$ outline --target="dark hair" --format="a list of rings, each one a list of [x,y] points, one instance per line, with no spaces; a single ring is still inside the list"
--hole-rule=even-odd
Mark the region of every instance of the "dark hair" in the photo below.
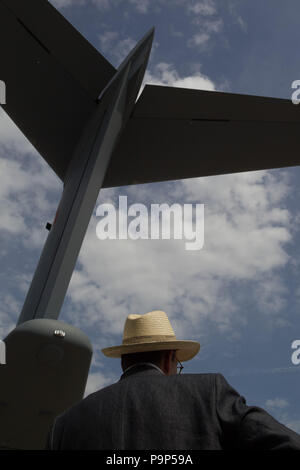
[[[160,366],[161,363],[165,354],[169,352],[171,350],[160,350],[158,351],[152,351],[135,353],[127,354],[123,354],[121,357],[121,365],[123,370],[125,370],[129,367],[136,364],[143,362],[150,362],[158,366]]]

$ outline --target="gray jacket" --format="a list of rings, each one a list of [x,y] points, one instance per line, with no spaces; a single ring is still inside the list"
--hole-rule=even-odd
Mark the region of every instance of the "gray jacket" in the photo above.
[[[93,393],[58,417],[55,421],[49,433],[46,449],[78,450],[82,449],[121,450],[133,449],[138,450],[184,450],[251,449],[277,449],[300,450],[300,436],[277,421],[260,407],[247,406],[245,399],[230,386],[221,374],[189,374],[166,376],[150,365],[139,365],[131,368],[123,374],[118,382]]]

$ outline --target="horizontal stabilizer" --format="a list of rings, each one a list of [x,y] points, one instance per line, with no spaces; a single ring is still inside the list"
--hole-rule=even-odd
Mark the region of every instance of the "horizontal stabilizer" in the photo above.
[[[300,165],[300,156],[298,147],[300,128],[300,109],[289,100],[219,92],[195,90],[161,86],[146,85],[136,105],[110,161],[103,187],[109,187],[222,174]]]
[[[97,105],[97,98],[117,70],[46,0],[0,0],[0,78],[6,83],[6,104],[2,107],[61,179],[63,180],[81,132],[89,117]]]

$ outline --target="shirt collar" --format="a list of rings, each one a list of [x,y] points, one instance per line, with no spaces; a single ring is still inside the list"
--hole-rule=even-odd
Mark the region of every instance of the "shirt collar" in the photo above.
[[[164,375],[165,375],[164,373],[157,365],[150,362],[140,362],[142,363],[138,363],[130,366],[122,373],[126,373],[133,368],[140,366],[150,366],[158,370],[158,371]]]

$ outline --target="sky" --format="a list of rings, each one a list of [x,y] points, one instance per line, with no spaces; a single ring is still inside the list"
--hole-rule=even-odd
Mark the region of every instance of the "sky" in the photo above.
[[[292,342],[300,339],[299,316],[300,290],[299,282],[300,258],[299,167],[286,168],[106,189],[101,189],[78,259],[59,318],[78,327],[90,337],[94,352],[85,395],[119,380],[121,372],[119,359],[107,359],[101,352],[102,348],[121,344],[124,321],[130,313],[144,314],[153,310],[164,310],[170,319],[178,339],[191,339],[201,342],[200,353],[192,360],[184,363],[184,373],[221,373],[236,390],[246,398],[248,404],[260,406],[281,422],[300,433],[300,404],[298,399],[300,366],[292,362]],[[221,0],[51,0],[52,4],[117,68],[134,46],[151,27],[155,26],[154,41],[144,83],[151,84],[291,99],[293,81],[300,79],[298,50],[300,3],[296,0]],[[1,258],[0,309],[0,338],[4,338],[15,326],[47,236],[46,223],[53,221],[63,188],[62,183],[16,126],[0,107],[0,254]],[[99,218],[95,211],[100,204],[111,203],[118,207],[118,197],[128,196],[128,204],[141,203],[148,207],[152,204],[204,204],[204,244],[202,250],[186,251],[183,240],[99,240],[95,233]]]

